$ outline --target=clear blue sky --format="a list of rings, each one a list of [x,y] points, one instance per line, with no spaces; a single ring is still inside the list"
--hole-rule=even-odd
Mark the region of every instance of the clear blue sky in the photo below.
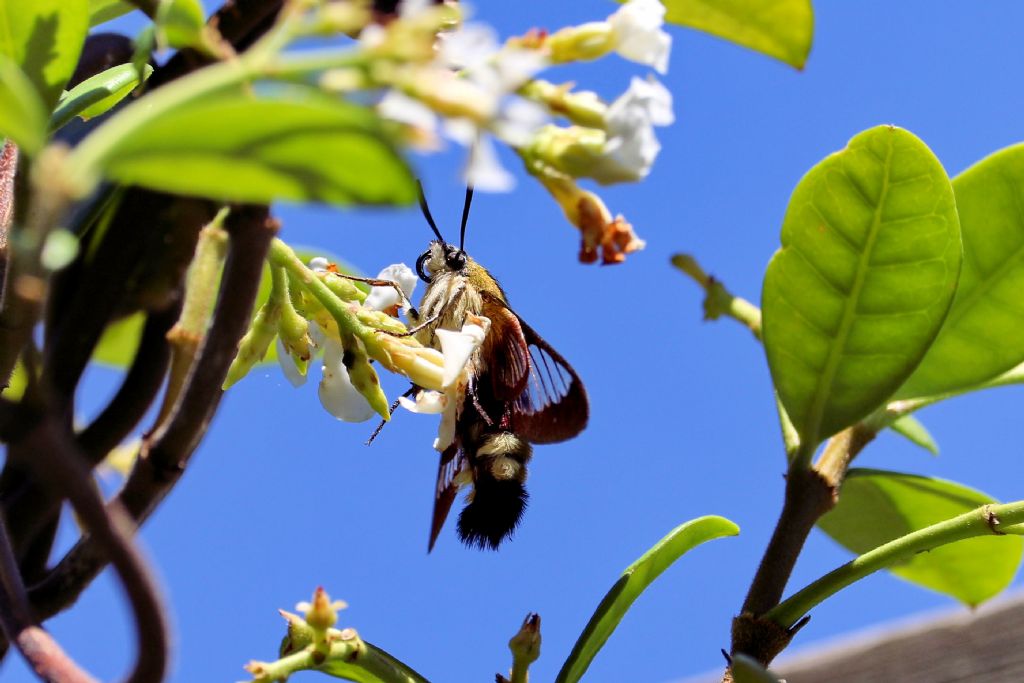
[[[660,131],[664,149],[648,182],[605,191],[612,210],[625,212],[649,247],[620,267],[604,268],[576,264],[577,235],[539,186],[524,177],[513,194],[477,196],[466,247],[502,281],[516,310],[574,365],[590,390],[590,428],[571,443],[537,448],[529,482],[531,505],[515,540],[494,554],[465,549],[446,527],[432,555],[425,554],[436,459],[431,447],[435,420],[400,414],[370,449],[361,445],[372,426],[340,424],[320,409],[314,384],[294,391],[275,368],[257,372],[231,391],[184,479],[142,534],[174,610],[174,681],[241,681],[247,659],[273,659],[284,626],[275,609],[292,607],[320,584],[352,605],[340,620],[438,683],[490,680],[511,663],[506,643],[528,610],[543,617],[543,651],[532,672],[537,683],[552,679],[597,603],[622,570],[676,524],[712,512],[737,521],[742,535],[704,545],[669,570],[641,597],[592,666],[586,681],[662,683],[720,666],[730,624],[773,526],[782,499],[784,462],[763,351],[747,332],[731,322],[701,323],[701,293],[667,264],[674,251],[692,252],[736,293],[757,300],[764,267],[775,249],[790,190],[809,167],[865,128],[887,122],[907,128],[927,142],[952,175],[999,148],[1022,140],[1024,7],[1014,2],[818,1],[814,47],[804,73],[695,32],[675,29],[670,72],[664,80],[676,97],[676,125]],[[863,456],[860,464],[956,479],[1006,501],[1024,496],[1019,433],[1020,390],[1015,387],[935,406],[920,414],[943,448],[938,459],[894,436],[883,435]],[[280,207],[286,240],[323,247],[371,272],[394,261],[413,262],[430,236],[416,210],[360,212]],[[134,655],[125,610],[107,573],[71,612],[49,623],[70,653],[105,680],[120,675]],[[819,607],[794,646],[952,602],[881,574],[860,583]],[[603,17],[615,9],[611,2],[480,3],[479,14],[506,34]],[[462,200],[454,154],[420,164],[438,221],[452,234]],[[592,66],[548,73],[613,96],[642,68],[611,58]],[[794,589],[849,558],[832,541],[815,531],[794,575]],[[94,401],[115,387],[115,373],[95,371],[85,397]],[[9,656],[4,680],[30,680],[17,656]]]

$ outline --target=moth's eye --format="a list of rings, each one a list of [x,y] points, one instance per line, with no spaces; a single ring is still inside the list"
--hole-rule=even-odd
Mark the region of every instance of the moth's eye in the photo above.
[[[460,250],[456,250],[447,254],[446,263],[452,270],[460,271],[465,267],[467,260],[465,252]]]
[[[416,262],[416,271],[421,280],[428,283],[432,281],[432,276],[425,267],[431,255],[430,249],[429,249],[419,256]]]

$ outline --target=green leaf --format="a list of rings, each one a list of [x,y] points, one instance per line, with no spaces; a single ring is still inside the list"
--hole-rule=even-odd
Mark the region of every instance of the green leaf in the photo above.
[[[33,156],[42,148],[46,141],[46,111],[33,84],[19,67],[7,57],[0,53],[0,139],[8,137],[18,144],[26,154]]]
[[[204,8],[200,0],[161,0],[156,14],[156,35],[158,45],[162,48],[176,48],[191,47],[201,44],[206,21]]]
[[[62,98],[50,121],[50,129],[56,130],[71,120],[75,115],[85,120],[103,114],[123,99],[139,85],[139,73],[133,64],[122,64],[108,69],[78,84]],[[143,80],[147,79],[154,69],[146,63],[143,67]]]
[[[763,667],[754,659],[741,653],[733,656],[731,662],[730,668],[732,673],[732,679],[734,683],[780,683],[780,680]]]
[[[242,94],[221,96],[169,112],[113,145],[105,157],[105,171],[111,179],[159,190],[229,201],[268,203],[275,200],[318,201],[336,204],[409,204],[417,197],[414,179],[402,158],[397,153],[377,116],[365,108],[298,90],[290,99],[252,99]]]
[[[89,26],[94,27],[117,18],[134,10],[134,6],[124,0],[89,0],[88,4],[89,14]]]
[[[782,229],[782,247],[772,258],[765,276],[762,298],[764,343],[774,383],[789,417],[807,447],[867,416],[909,377],[937,334],[954,295],[961,258],[958,222],[952,189],[943,168],[925,144],[906,130],[882,125],[855,136],[845,149],[822,160],[800,181],[791,198]]]
[[[47,109],[57,102],[65,85],[75,69],[88,29],[89,10],[87,0],[6,0],[0,3],[0,54],[8,57],[21,67],[35,85]]]
[[[918,368],[897,393],[898,398],[930,397],[965,389],[992,379],[1024,361],[1024,305],[1019,301],[1024,285],[1024,145],[1016,145],[993,154],[959,175],[953,180],[965,256],[955,299],[941,331]]]
[[[425,683],[425,679],[410,667],[380,648],[363,641],[367,649],[368,658],[360,658],[360,663],[356,664],[340,659],[330,658],[315,670],[329,675],[358,683]],[[371,668],[363,664],[368,660],[373,661],[375,666]]]
[[[904,415],[888,426],[895,432],[903,436],[915,444],[929,451],[934,455],[939,455],[939,447],[930,433],[924,425],[911,415]]]
[[[604,597],[586,626],[556,678],[556,683],[574,683],[579,680],[639,595],[666,569],[689,550],[707,541],[726,536],[738,535],[739,529],[733,522],[718,516],[704,516],[678,526],[625,570],[623,574]]]
[[[863,469],[851,469],[842,485],[838,505],[819,521],[819,527],[835,540],[854,553],[861,554],[909,533],[995,502],[989,496],[954,482],[900,473]],[[894,574],[908,581],[950,596],[970,606],[975,606],[1001,592],[1014,578],[1024,550],[1024,538],[994,535],[968,539],[936,548],[890,569]]]
[[[666,20],[672,23],[697,29],[773,57],[799,69],[803,68],[810,50],[814,31],[814,20],[811,0],[662,0],[666,7]]]

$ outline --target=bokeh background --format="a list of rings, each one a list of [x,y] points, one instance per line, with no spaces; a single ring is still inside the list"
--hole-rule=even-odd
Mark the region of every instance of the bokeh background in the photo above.
[[[689,518],[715,513],[734,519],[743,533],[702,546],[671,568],[641,597],[594,662],[586,680],[667,682],[720,667],[730,624],[773,527],[782,500],[784,460],[763,351],[747,331],[730,321],[701,322],[701,292],[668,264],[673,252],[689,251],[736,293],[757,301],[764,268],[775,249],[789,193],[808,168],[864,128],[892,122],[921,136],[953,176],[989,153],[1023,139],[1024,5],[1007,0],[819,2],[813,51],[803,72],[702,34],[675,28],[671,68],[664,80],[675,96],[676,125],[659,131],[664,150],[647,182],[602,190],[613,211],[625,213],[649,246],[621,267],[578,265],[578,237],[553,201],[505,155],[521,180],[510,195],[477,195],[466,247],[502,281],[516,310],[574,365],[590,390],[590,428],[570,443],[537,448],[530,479],[531,504],[515,539],[494,553],[462,548],[450,524],[429,556],[426,547],[436,461],[433,418],[400,413],[372,447],[362,445],[374,425],[343,425],[319,408],[315,382],[294,390],[274,366],[258,370],[231,391],[184,479],[144,529],[143,538],[174,611],[174,682],[243,680],[248,659],[273,659],[284,626],[275,609],[292,607],[319,585],[351,604],[340,620],[436,682],[486,681],[511,664],[506,644],[528,610],[543,615],[543,651],[532,670],[535,681],[551,681],[595,606],[621,571],[670,529]],[[920,413],[943,449],[939,458],[886,433],[863,454],[859,464],[954,479],[1007,501],[1024,497],[1019,430],[1021,389],[1009,388],[941,403]],[[430,236],[416,209],[359,211],[280,206],[284,238],[295,244],[320,246],[371,273],[391,262],[413,263]],[[108,572],[50,629],[76,659],[106,681],[118,677],[134,657],[132,631],[115,579]],[[878,574],[818,606],[794,648],[922,610],[953,607],[951,600]],[[504,35],[602,18],[616,9],[612,2],[477,2],[476,14]],[[414,159],[442,228],[455,235],[463,191],[457,174],[463,150],[451,149],[446,155]],[[642,68],[613,57],[597,63],[547,72],[614,98]],[[848,559],[846,552],[815,531],[790,584],[797,588]],[[91,374],[82,405],[96,405],[118,385],[118,372],[97,368]],[[33,680],[14,653],[1,670],[5,681]],[[139,23],[129,19],[117,25],[132,34]],[[386,385],[392,397],[404,387],[394,380]]]

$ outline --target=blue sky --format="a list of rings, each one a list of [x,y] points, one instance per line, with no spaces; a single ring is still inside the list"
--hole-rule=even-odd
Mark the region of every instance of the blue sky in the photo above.
[[[638,601],[589,670],[588,682],[669,681],[720,666],[730,627],[782,503],[784,460],[763,351],[747,332],[729,321],[702,323],[700,291],[667,263],[673,252],[689,251],[736,293],[757,301],[765,265],[775,249],[789,193],[808,168],[863,129],[886,122],[908,128],[929,144],[951,175],[1021,138],[1024,6],[1004,0],[989,3],[864,0],[860,2],[817,2],[815,46],[803,73],[702,34],[676,29],[670,71],[664,81],[675,96],[676,124],[660,131],[664,150],[647,182],[602,190],[613,211],[625,213],[649,247],[616,268],[576,264],[577,236],[542,189],[523,174],[513,194],[477,196],[466,248],[502,281],[516,310],[576,367],[591,395],[591,426],[573,442],[537,448],[530,478],[531,503],[516,538],[494,554],[465,549],[446,527],[432,555],[425,554],[435,470],[434,419],[402,413],[370,448],[362,445],[373,425],[340,424],[319,407],[315,384],[292,390],[275,366],[256,372],[231,391],[186,476],[144,530],[143,539],[173,606],[175,681],[241,681],[247,659],[272,659],[284,627],[275,610],[307,598],[317,584],[351,604],[340,620],[437,682],[488,680],[511,663],[506,644],[528,610],[543,616],[543,654],[532,670],[536,681],[551,681],[601,596],[626,566],[681,521],[707,514],[723,514],[741,526],[741,535],[702,546],[669,570]],[[938,459],[890,434],[871,445],[858,464],[954,479],[1007,501],[1022,497],[1018,387],[941,403],[920,414],[943,448]],[[326,248],[370,272],[395,261],[413,262],[431,235],[416,211],[353,211],[285,206],[278,209],[287,241]],[[112,577],[106,573],[71,612],[49,623],[70,653],[104,680],[124,672],[133,654],[128,617]],[[917,611],[952,605],[950,600],[880,574],[857,584],[817,608],[795,647]],[[601,18],[615,9],[613,2],[480,3],[478,16],[507,34]],[[462,199],[455,153],[417,162],[441,228],[454,235]],[[611,57],[598,64],[554,70],[547,75],[614,96],[644,69]],[[815,531],[790,583],[795,589],[848,559],[846,552]],[[91,373],[83,402],[95,404],[116,387],[117,374],[98,369]],[[31,680],[14,655],[5,666],[6,681]],[[396,381],[385,384],[393,396],[404,387]]]

